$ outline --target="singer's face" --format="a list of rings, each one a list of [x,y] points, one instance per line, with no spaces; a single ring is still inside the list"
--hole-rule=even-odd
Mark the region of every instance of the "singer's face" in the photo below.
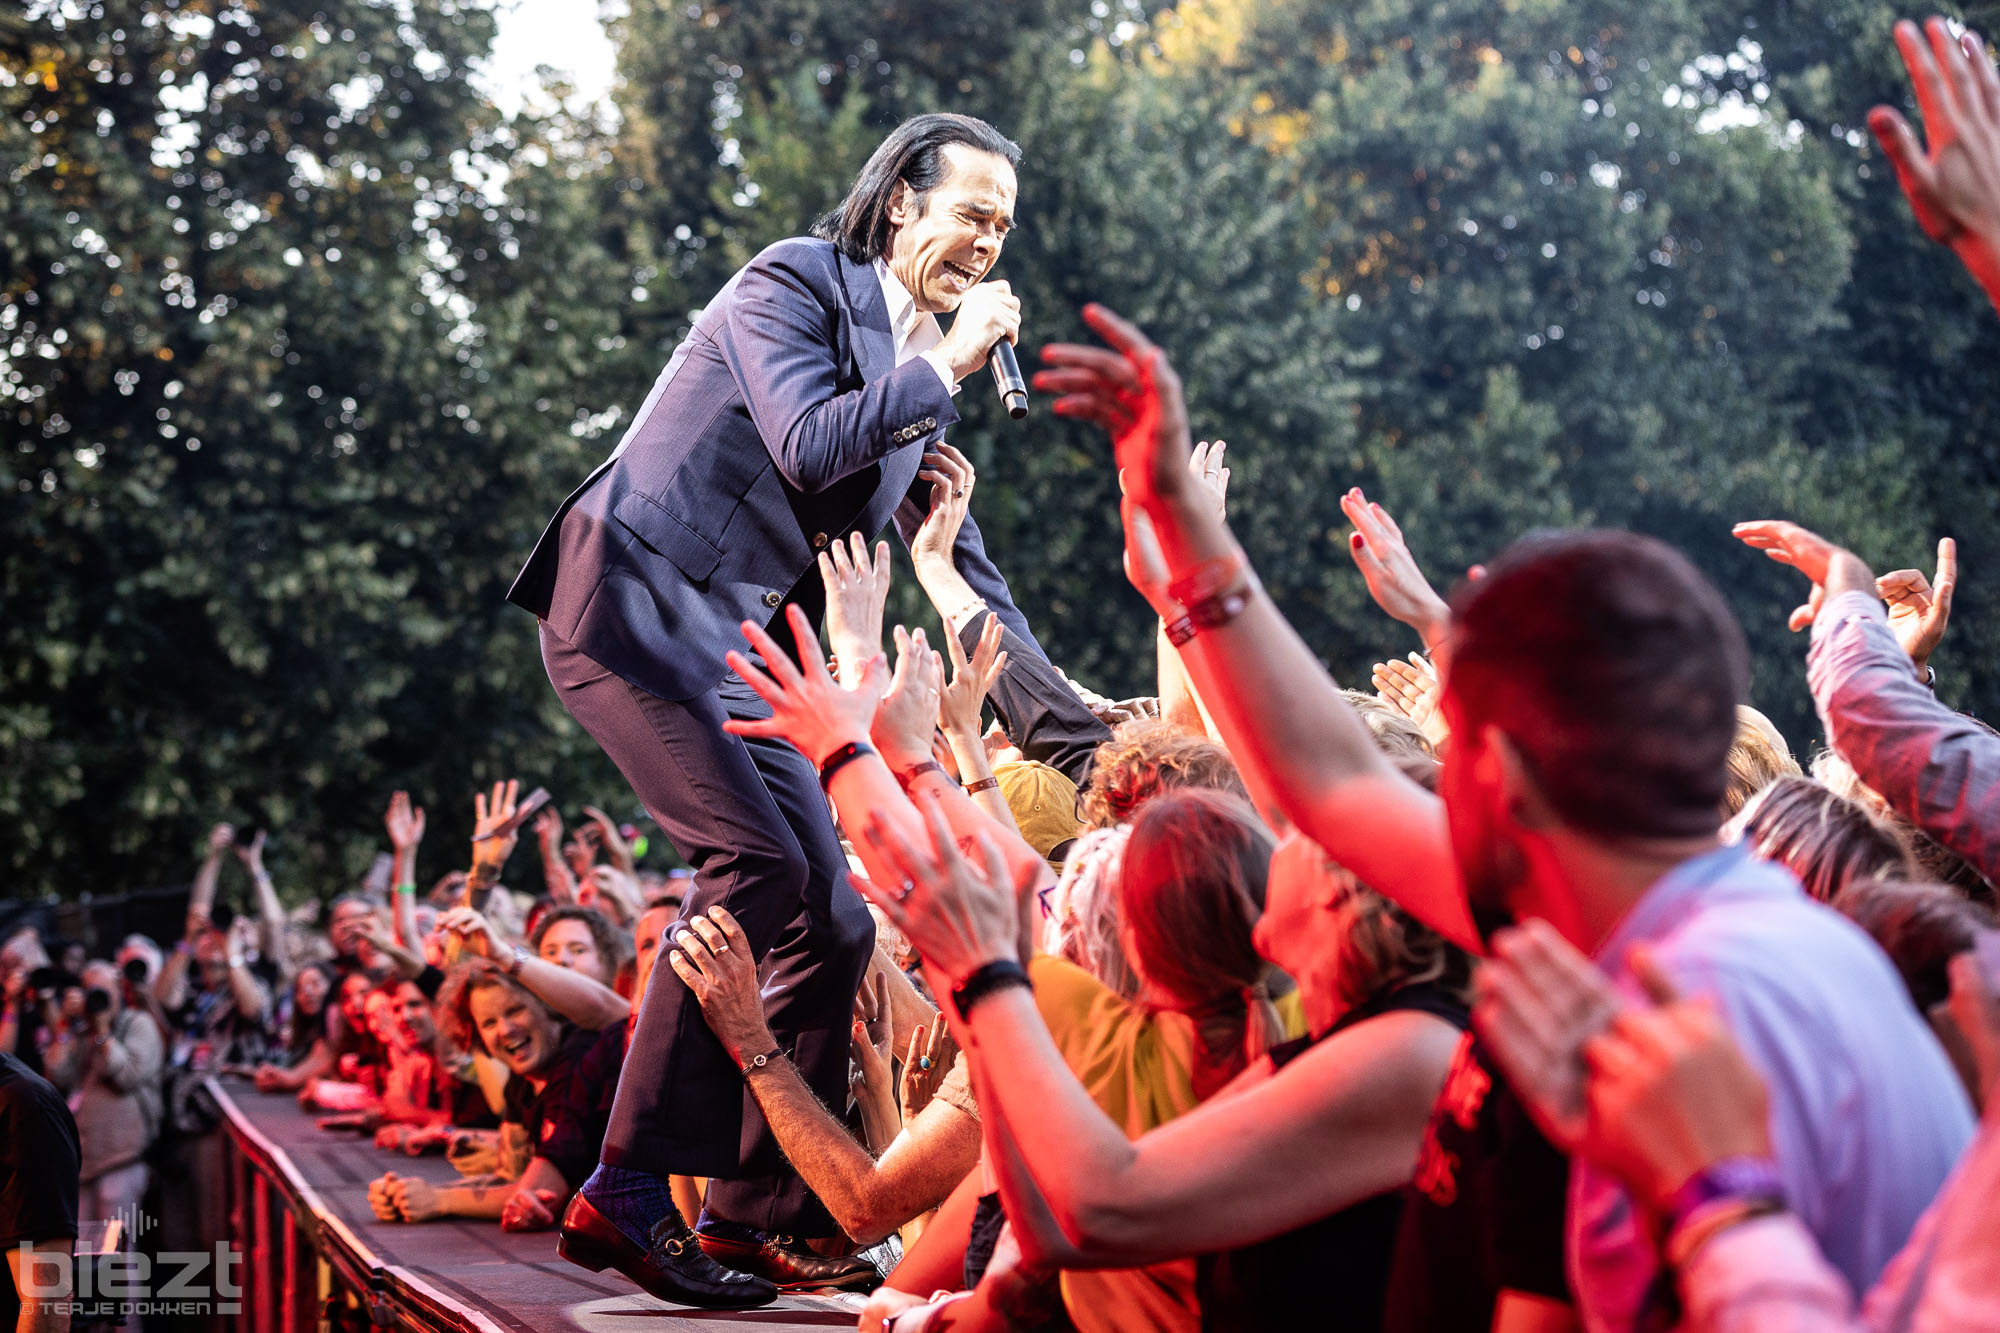
[[[888,265],[924,312],[941,313],[955,310],[969,289],[984,279],[998,259],[1013,220],[1017,176],[1005,157],[953,143],[942,151],[949,168],[946,179],[930,191],[920,215],[914,197],[904,188],[891,205]]]

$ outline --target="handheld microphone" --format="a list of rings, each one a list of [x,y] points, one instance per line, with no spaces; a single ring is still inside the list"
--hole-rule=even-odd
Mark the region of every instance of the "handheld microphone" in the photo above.
[[[1024,419],[1028,413],[1028,392],[1012,343],[1002,337],[991,349],[988,365],[994,379],[997,391],[1010,417],[1015,420]]]

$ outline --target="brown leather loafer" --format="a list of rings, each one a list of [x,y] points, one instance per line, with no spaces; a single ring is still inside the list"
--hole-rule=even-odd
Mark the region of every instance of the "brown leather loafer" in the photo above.
[[[870,1292],[880,1285],[883,1280],[874,1265],[859,1256],[826,1257],[813,1254],[788,1236],[769,1236],[759,1242],[737,1240],[698,1232],[699,1246],[709,1258],[733,1270],[753,1275],[776,1285],[777,1290],[791,1292],[830,1289]]]
[[[599,1212],[580,1191],[572,1199],[561,1222],[557,1250],[564,1259],[595,1272],[611,1267],[660,1300],[709,1309],[747,1309],[771,1303],[778,1293],[774,1285],[746,1271],[718,1264],[705,1253],[694,1234],[677,1212],[670,1211],[653,1225],[650,1247],[643,1249]]]

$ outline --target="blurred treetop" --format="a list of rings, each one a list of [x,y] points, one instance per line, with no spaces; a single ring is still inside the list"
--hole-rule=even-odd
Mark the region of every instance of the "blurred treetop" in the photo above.
[[[1001,269],[1025,301],[1028,344],[1078,334],[1077,307],[1098,298],[1143,322],[1183,368],[1200,434],[1231,441],[1233,519],[1284,607],[1344,681],[1414,643],[1372,609],[1346,558],[1337,494],[1358,483],[1391,508],[1440,583],[1535,526],[1606,522],[1656,532],[1688,550],[1729,593],[1757,650],[1755,697],[1805,755],[1815,739],[1798,638],[1782,628],[1797,580],[1728,540],[1731,521],[1778,514],[1821,526],[1882,568],[1924,565],[1941,534],[1958,537],[1968,577],[1939,667],[1944,697],[1983,714],[2000,706],[1999,631],[1981,557],[1995,552],[1994,319],[1950,256],[1923,241],[1861,124],[1872,103],[1909,104],[1884,2],[1325,0],[1026,0],[980,7],[883,0],[633,3],[611,19],[621,75],[611,115],[501,115],[469,77],[495,22],[474,0],[34,0],[0,19],[0,488],[7,508],[0,795],[12,894],[107,892],[184,875],[214,818],[270,825],[280,882],[319,893],[345,886],[370,863],[389,790],[406,786],[432,813],[426,875],[463,863],[472,787],[510,774],[633,818],[637,803],[545,685],[531,622],[500,599],[544,521],[616,440],[694,312],[734,269],[832,204],[888,127],[926,108],[982,114],[1023,144],[1021,222]],[[1064,668],[1113,695],[1149,688],[1152,624],[1120,575],[1115,486],[1102,440],[1039,412],[1015,426],[973,385],[956,440],[982,468],[980,521],[1023,606]],[[928,616],[905,580],[893,608],[910,621]]]

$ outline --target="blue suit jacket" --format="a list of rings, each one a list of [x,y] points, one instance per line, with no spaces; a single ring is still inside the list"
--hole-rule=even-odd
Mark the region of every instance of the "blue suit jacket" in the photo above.
[[[726,672],[724,652],[745,646],[740,621],[770,622],[825,546],[852,530],[875,535],[894,518],[906,544],[926,515],[929,484],[915,480],[925,447],[960,418],[934,367],[918,358],[897,368],[886,302],[872,265],[852,263],[828,241],[800,238],[777,242],[730,279],[677,348],[617,450],[558,510],[508,595],[586,655],[639,688],[671,701],[690,698],[716,685]],[[1036,644],[968,516],[955,555],[964,578],[1029,646]]]

